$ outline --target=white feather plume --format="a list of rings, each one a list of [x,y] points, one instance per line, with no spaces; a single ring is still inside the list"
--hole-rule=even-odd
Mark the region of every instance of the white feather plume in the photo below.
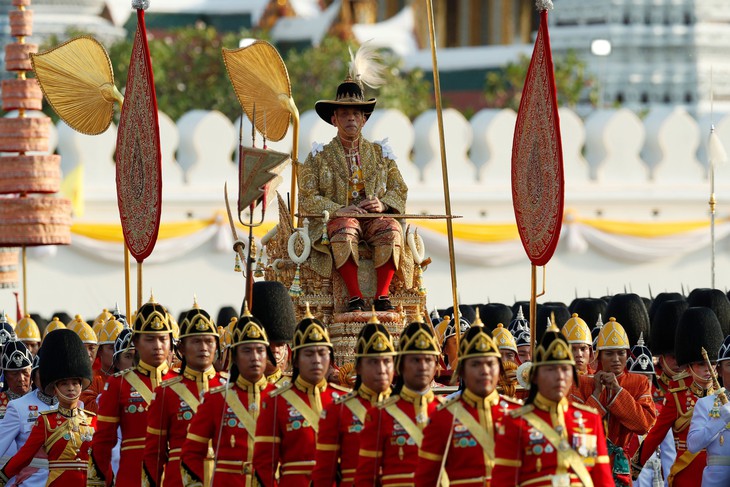
[[[375,48],[369,45],[365,41],[359,48],[355,54],[349,49],[351,59],[349,71],[351,78],[360,85],[364,84],[375,89],[383,85],[385,81],[384,75],[385,67],[380,63],[380,59]]]

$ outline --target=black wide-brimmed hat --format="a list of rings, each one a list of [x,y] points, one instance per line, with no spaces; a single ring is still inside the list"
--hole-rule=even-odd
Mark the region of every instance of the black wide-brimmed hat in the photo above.
[[[331,125],[332,123],[331,119],[336,109],[340,107],[354,107],[362,109],[366,119],[371,115],[374,109],[376,102],[376,98],[365,99],[362,87],[349,76],[338,86],[334,100],[320,100],[315,103],[315,109],[320,118]]]
[[[82,383],[82,389],[86,389],[90,385],[92,378],[92,369],[87,351],[80,337],[70,329],[57,329],[47,335],[39,351],[40,361],[40,379],[44,392],[49,395],[53,395],[53,385],[60,380],[76,378],[80,379]]]
[[[677,362],[680,366],[704,361],[701,351],[702,347],[707,351],[710,361],[716,361],[718,352],[723,343],[724,338],[718,318],[711,309],[704,307],[689,307],[682,315],[677,327],[675,343],[675,353]]]

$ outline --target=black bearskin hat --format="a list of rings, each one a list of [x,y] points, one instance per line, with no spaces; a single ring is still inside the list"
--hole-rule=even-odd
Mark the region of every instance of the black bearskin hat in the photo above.
[[[655,308],[654,316],[651,322],[650,344],[652,353],[657,356],[667,354],[674,354],[676,330],[682,314],[686,311],[689,306],[686,300],[682,299],[678,300],[664,300],[659,306]]]
[[[238,318],[239,315],[233,306],[225,306],[220,308],[215,322],[219,325],[224,327],[230,322],[232,318]]]
[[[650,331],[650,326],[648,312],[642,298],[634,293],[615,294],[608,303],[605,317],[614,317],[618,323],[622,325],[629,339],[630,344],[636,344],[642,331],[645,337],[649,337]]]
[[[459,307],[459,316],[467,320],[469,324],[473,323],[476,318],[476,313],[475,309],[468,305],[461,304]],[[453,321],[454,315],[454,310],[453,306],[446,309],[446,315],[450,316]],[[445,315],[441,315],[442,317]]]
[[[570,313],[576,313],[587,323],[589,327],[593,327],[597,321],[599,314],[603,317],[606,317],[606,313],[607,303],[603,299],[597,298],[583,297],[585,298],[579,298],[572,303],[571,304]]]
[[[559,329],[572,317],[566,306],[562,305],[552,305],[544,304],[537,310],[537,317],[535,327],[536,336],[534,338],[538,344],[540,343],[543,334],[547,328],[553,314],[556,327]]]
[[[491,333],[496,327],[501,322],[506,329],[508,326],[512,320],[514,314],[509,306],[501,303],[490,303],[479,306],[479,316],[485,328]]]
[[[293,304],[287,288],[282,283],[275,281],[260,281],[254,283],[252,294],[253,303],[250,313],[262,322],[271,343],[291,343],[294,336],[294,330],[297,324]],[[241,315],[244,311],[242,306]]]
[[[716,315],[720,324],[724,336],[730,334],[730,301],[726,295],[718,289],[702,288],[692,290],[687,299],[690,307],[704,306],[711,309]]]
[[[653,300],[651,306],[648,311],[650,319],[650,322],[653,326],[654,321],[654,317],[662,303],[669,301],[687,301],[682,294],[674,292],[662,292],[657,295]],[[653,334],[651,339],[653,340]]]
[[[682,315],[677,327],[675,343],[675,353],[678,365],[685,365],[695,362],[700,362],[704,360],[701,353],[701,348],[706,349],[710,361],[714,362],[718,359],[717,354],[723,343],[723,334],[717,317],[711,309],[704,307],[689,307]]]
[[[39,352],[40,362],[40,379],[44,392],[49,395],[53,395],[54,383],[60,380],[78,378],[82,380],[82,390],[87,388],[90,384],[92,379],[92,370],[87,351],[80,337],[70,329],[58,329],[47,335]]]

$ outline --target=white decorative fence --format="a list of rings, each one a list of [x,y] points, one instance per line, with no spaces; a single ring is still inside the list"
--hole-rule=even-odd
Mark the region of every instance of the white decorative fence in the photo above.
[[[630,289],[647,295],[649,285],[656,291],[709,285],[708,167],[705,146],[710,127],[709,116],[697,121],[681,109],[654,109],[643,120],[628,110],[597,111],[584,121],[569,109],[560,109],[566,188],[566,218],[561,245],[548,269],[548,299],[570,300],[574,293],[598,295]],[[220,305],[240,303],[244,280],[234,274],[229,230],[222,215],[224,182],[235,188],[237,173],[238,122],[232,122],[218,112],[197,110],[186,113],[176,122],[160,113],[163,165],[163,223],[169,224],[145,270],[145,289],[153,289],[159,300],[178,310],[190,305],[195,292],[202,304],[216,310]],[[514,229],[510,185],[511,146],[516,114],[511,110],[482,110],[469,121],[452,108],[444,111],[446,142],[453,211],[465,218],[456,221],[459,285],[464,302],[505,301],[526,297],[529,288],[529,267]],[[32,309],[47,313],[60,308],[90,316],[124,298],[119,238],[98,238],[91,224],[117,224],[114,154],[116,127],[97,137],[82,136],[60,122],[50,144],[62,156],[65,175],[82,164],[85,209],[75,229],[71,248],[37,250],[29,261],[29,302]],[[409,213],[444,213],[436,113],[432,109],[412,121],[396,110],[377,109],[366,125],[365,134],[372,141],[387,138],[409,187]],[[443,228],[424,222],[420,229],[434,263],[424,276],[431,296],[449,296],[448,259]],[[717,169],[715,178],[718,201],[717,250],[717,285],[724,288],[730,263],[726,238],[730,230],[726,208],[730,201],[730,165]],[[299,159],[303,163],[313,142],[328,142],[336,131],[310,110],[302,114]],[[716,116],[715,127],[724,145],[730,149],[730,116]],[[282,142],[268,142],[271,149],[290,152],[292,139],[291,130]],[[251,146],[251,128],[244,120],[243,143]],[[280,192],[288,193],[290,172],[287,168]],[[273,224],[277,211],[269,209],[267,229]],[[0,303],[9,309],[12,297],[2,296]],[[445,304],[432,298],[432,306]]]

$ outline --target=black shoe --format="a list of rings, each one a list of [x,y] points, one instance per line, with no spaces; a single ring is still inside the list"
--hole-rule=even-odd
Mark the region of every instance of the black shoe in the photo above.
[[[354,297],[349,300],[347,308],[348,312],[359,311],[363,311],[365,308],[365,303],[363,299],[359,297]]]
[[[391,311],[396,309],[391,303],[387,296],[381,296],[374,300],[373,304],[376,311]]]

